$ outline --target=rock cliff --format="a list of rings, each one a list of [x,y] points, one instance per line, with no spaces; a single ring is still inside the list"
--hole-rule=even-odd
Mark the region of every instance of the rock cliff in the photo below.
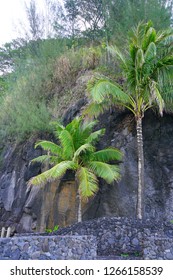
[[[0,226],[12,226],[14,232],[22,232],[43,231],[47,228],[53,228],[57,223],[62,227],[76,222],[76,187],[74,183],[72,174],[67,174],[61,182],[57,181],[42,188],[35,187],[27,188],[27,181],[33,176],[40,173],[42,168],[39,164],[30,164],[30,160],[43,152],[39,149],[34,150],[35,137],[17,145],[8,145],[4,150],[2,155],[3,159],[0,172]],[[119,147],[124,154],[123,161],[120,165],[122,177],[120,181],[112,185],[108,185],[100,180],[100,188],[98,194],[92,200],[87,203],[83,203],[83,219],[86,220],[106,216],[116,216],[135,217],[135,213],[137,189],[137,159],[136,142],[135,123],[132,115],[125,111],[121,112],[114,110],[104,114],[100,119],[99,127],[105,127],[106,131],[105,135],[98,144],[99,148],[110,146]],[[164,219],[169,220],[173,219],[173,124],[173,115],[165,115],[161,118],[150,111],[146,115],[143,121],[144,139],[145,173],[145,218]],[[66,113],[64,117],[64,122],[70,121],[74,116],[80,112],[80,108],[85,104],[85,100],[81,99],[78,103],[70,108]],[[45,139],[44,135],[40,138]]]

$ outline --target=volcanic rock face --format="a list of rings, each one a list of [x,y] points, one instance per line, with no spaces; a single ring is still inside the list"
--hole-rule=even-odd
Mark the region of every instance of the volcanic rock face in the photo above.
[[[76,222],[76,210],[77,206],[76,197],[76,187],[72,177],[68,174],[60,183],[59,181],[46,185],[44,188],[34,187],[27,188],[27,181],[33,176],[39,174],[42,170],[40,164],[30,164],[30,160],[38,156],[43,152],[39,149],[34,150],[34,144],[37,139],[31,139],[24,143],[16,146],[9,146],[4,150],[0,176],[0,226],[12,226],[15,231],[20,232],[43,231],[47,228],[52,228],[56,225],[65,226]],[[136,212],[137,178],[137,157],[135,123],[133,116],[126,112],[110,112],[103,115],[100,119],[99,127],[106,127],[106,133],[98,145],[99,149],[111,146],[117,147],[124,153],[123,162],[120,164],[122,177],[120,181],[111,185],[107,185],[104,181],[100,181],[100,190],[93,200],[88,203],[83,205],[83,219],[86,220],[99,217],[108,216],[118,216],[135,217]],[[161,118],[149,111],[143,120],[144,142],[145,170],[145,218],[164,219],[169,220],[173,219],[173,124],[173,116],[167,115]],[[72,108],[73,112],[68,111],[65,119],[69,121],[80,111],[78,106],[83,106],[85,102],[80,102],[77,107]],[[43,135],[41,139],[45,139]]]

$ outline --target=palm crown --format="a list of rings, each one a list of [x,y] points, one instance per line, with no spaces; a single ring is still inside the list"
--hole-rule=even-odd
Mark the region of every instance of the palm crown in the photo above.
[[[110,185],[114,180],[118,180],[120,176],[119,168],[117,164],[110,164],[108,162],[122,159],[122,153],[117,149],[112,147],[97,151],[96,150],[95,145],[99,139],[104,133],[104,129],[102,129],[92,132],[97,122],[95,121],[85,122],[80,118],[76,118],[65,127],[58,123],[55,124],[56,127],[55,134],[59,142],[59,145],[49,141],[40,141],[36,143],[35,147],[39,146],[50,153],[40,156],[32,160],[32,162],[39,162],[43,163],[47,161],[53,166],[50,169],[30,179],[29,185],[43,185],[47,182],[60,178],[65,174],[67,170],[72,170],[75,172],[75,176],[78,187],[79,193],[82,198],[87,198],[93,196],[98,190],[98,181],[97,177],[103,178]]]
[[[145,111],[150,107],[157,106],[161,115],[162,115],[165,104],[168,110],[173,103],[172,93],[173,87],[172,88],[173,68],[173,30],[171,29],[157,32],[152,26],[151,22],[145,23],[139,23],[137,27],[133,29],[130,36],[129,47],[124,56],[116,46],[107,47],[111,53],[111,54],[117,58],[121,64],[125,80],[124,86],[122,89],[119,85],[104,77],[99,77],[89,83],[88,88],[94,102],[92,103],[87,111],[89,113],[96,116],[106,108],[114,103],[117,105],[121,105],[131,110],[135,116],[143,117]]]

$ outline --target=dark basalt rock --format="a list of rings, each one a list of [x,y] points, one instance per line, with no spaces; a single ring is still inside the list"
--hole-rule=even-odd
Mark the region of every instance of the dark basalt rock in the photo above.
[[[0,171],[0,227],[5,226],[14,226],[16,232],[24,232],[43,231],[47,228],[53,228],[57,223],[61,226],[66,226],[76,221],[74,204],[76,192],[72,183],[72,178],[69,174],[67,178],[63,178],[62,182],[56,182],[43,188],[33,187],[27,188],[27,182],[31,177],[40,173],[42,168],[39,164],[31,165],[30,160],[38,156],[42,153],[40,149],[34,149],[35,138],[15,146],[11,145],[4,149],[3,158],[3,164]],[[100,180],[100,188],[98,193],[93,200],[88,203],[83,210],[83,220],[87,220],[106,216],[110,217],[114,216],[135,217],[136,213],[137,183],[137,160],[136,137],[135,124],[134,117],[126,111],[122,112],[115,110],[106,113],[100,117],[100,122],[97,127],[106,127],[106,132],[104,136],[98,144],[99,149],[111,146],[119,148],[124,154],[123,161],[120,165],[122,177],[120,181],[111,185],[107,185],[104,181]],[[147,112],[143,121],[145,169],[145,218],[149,219],[170,221],[173,217],[173,116],[165,114],[162,118],[150,111]],[[74,115],[79,114],[80,110],[85,104],[86,100],[80,100],[78,104],[69,109],[64,117],[64,122],[71,121]],[[167,234],[169,237],[173,233],[168,231]],[[70,179],[69,188],[68,185],[68,177]],[[45,139],[44,134],[41,139]]]

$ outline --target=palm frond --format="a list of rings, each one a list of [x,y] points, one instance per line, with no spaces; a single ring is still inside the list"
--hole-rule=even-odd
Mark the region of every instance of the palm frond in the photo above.
[[[62,152],[62,148],[56,144],[50,141],[43,140],[43,141],[41,140],[39,141],[37,141],[35,145],[35,149],[36,148],[39,146],[43,149],[47,151],[50,151],[52,154],[61,155]]]
[[[60,133],[59,138],[59,139],[61,143],[61,145],[63,149],[63,158],[67,160],[71,159],[73,156],[75,151],[73,139],[71,134],[65,129]]]
[[[145,61],[144,58],[144,54],[142,49],[138,49],[137,54],[136,52],[136,57],[135,61],[136,69],[141,69]]]
[[[82,122],[82,118],[81,117],[77,117],[75,118],[68,124],[67,125],[65,129],[72,135],[78,131],[80,127]]]
[[[92,89],[91,92],[92,98],[95,103],[102,103],[107,97],[109,100],[110,96],[116,98],[117,102],[121,102],[123,104],[130,104],[131,101],[128,95],[128,94],[121,90],[119,86],[116,85],[108,80],[99,80]]]
[[[58,163],[60,159],[59,160],[57,156],[44,155],[42,155],[38,157],[33,159],[33,160],[30,161],[33,163],[38,162],[42,163],[49,162],[51,164]]]
[[[105,99],[103,102],[99,103],[94,103],[94,102],[88,105],[85,109],[83,113],[86,117],[86,115],[90,117],[97,117],[105,112],[105,110],[109,109],[111,106],[111,102],[109,102],[109,99]]]
[[[116,57],[122,62],[124,67],[127,68],[126,60],[122,53],[117,46],[108,46],[107,48],[108,50],[111,54],[112,55],[115,57]]]
[[[157,37],[156,30],[152,27],[150,27],[147,31],[145,35],[143,37],[142,47],[145,51],[146,50],[151,42],[155,42]]]
[[[94,127],[98,124],[98,120],[86,121],[84,120],[81,126],[82,133],[87,134],[89,135],[92,131]]]
[[[102,162],[97,161],[93,161],[89,163],[89,167],[98,177],[102,178],[109,184],[110,184],[114,181],[118,181],[120,178],[120,170],[118,166],[116,165],[112,165]]]
[[[62,161],[50,169],[30,179],[28,183],[29,186],[33,185],[37,186],[36,185],[40,186],[41,185],[45,185],[45,183],[53,181],[60,178],[65,174],[67,170],[74,170],[77,168],[76,164],[72,161]]]
[[[50,125],[53,127],[54,135],[55,135],[58,140],[59,138],[60,133],[66,128],[60,123],[55,121],[51,122],[50,121]]]
[[[86,143],[86,139],[88,138],[92,131],[94,126],[99,122],[95,120],[92,121],[84,120],[81,119],[78,126],[74,127],[74,131],[72,128],[71,131],[71,132],[73,140],[75,151],[80,148],[80,146]]]
[[[156,37],[156,38],[155,42],[156,40],[156,43],[158,43],[162,42],[168,38],[173,36],[173,29],[171,28],[167,28],[169,29],[158,31]]]
[[[158,88],[157,87],[157,83],[154,81],[152,79],[149,86],[150,88],[151,101],[153,102],[154,101],[156,102],[159,109],[159,112],[161,116],[163,115],[164,103],[164,101],[160,93]]]
[[[86,139],[86,143],[88,143],[92,144],[97,142],[101,136],[103,136],[105,132],[105,129],[101,129],[99,130],[98,130],[90,134],[88,138]]]
[[[114,161],[112,160],[120,161],[122,160],[122,156],[123,156],[121,151],[115,148],[111,147],[109,148],[108,148],[101,150],[98,151],[93,153],[93,157],[94,161],[100,161],[105,162]]]
[[[93,173],[88,169],[86,167],[82,167],[78,170],[77,175],[77,176],[79,184],[79,190],[83,198],[87,198],[92,196],[97,193],[98,189],[98,182],[97,178],[94,173]]]
[[[78,148],[74,154],[73,161],[76,162],[79,156],[83,153],[83,154],[87,152],[87,151],[92,152],[94,152],[95,148],[95,147],[88,143],[84,144]]]
[[[145,62],[149,62],[155,58],[156,56],[156,46],[154,42],[151,42],[148,47],[144,55]]]

